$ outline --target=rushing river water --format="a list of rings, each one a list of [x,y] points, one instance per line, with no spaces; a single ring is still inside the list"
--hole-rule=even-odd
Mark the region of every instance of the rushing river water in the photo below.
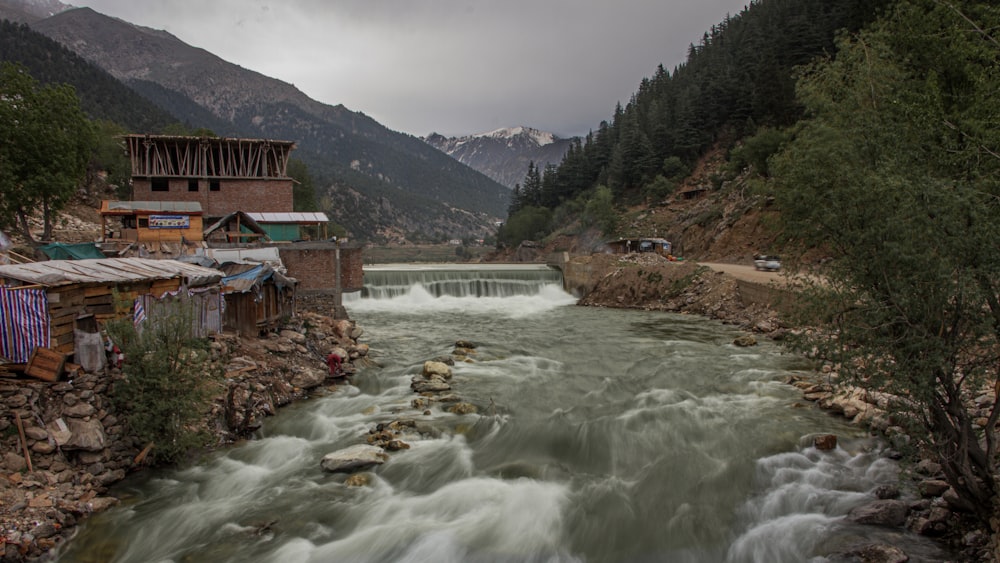
[[[576,307],[574,298],[562,291],[558,274],[538,268],[438,269],[367,267],[364,296],[344,300],[380,367],[367,368],[326,396],[284,408],[266,423],[257,439],[214,454],[198,466],[135,477],[114,491],[125,498],[122,506],[89,519],[60,555],[59,561],[466,562],[520,561],[557,562],[787,562],[818,561],[863,542],[885,541],[904,546],[914,561],[935,561],[942,555],[927,540],[900,532],[850,524],[842,517],[852,508],[871,500],[874,487],[896,481],[897,466],[880,455],[879,444],[855,428],[801,400],[799,392],[782,381],[806,364],[767,341],[749,349],[734,346],[735,328],[691,316]],[[346,487],[343,475],[323,473],[318,462],[325,454],[362,442],[370,428],[400,418],[417,419],[440,433],[404,437],[412,448],[395,453],[374,471],[370,487]],[[477,343],[475,361],[454,365],[453,392],[479,408],[478,414],[458,416],[435,405],[428,416],[411,407],[410,381],[426,359],[450,353],[459,338]],[[841,446],[834,452],[817,452],[810,443],[816,433],[837,433]]]

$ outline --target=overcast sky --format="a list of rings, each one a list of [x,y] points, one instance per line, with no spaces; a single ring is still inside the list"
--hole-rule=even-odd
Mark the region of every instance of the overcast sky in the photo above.
[[[651,76],[659,63],[669,70],[685,60],[689,43],[698,43],[704,31],[730,14],[739,14],[747,0],[146,0],[75,0],[72,5],[85,6],[132,23],[168,31],[188,44],[205,49],[230,62],[295,85],[313,99],[365,113],[391,129],[421,136],[436,132],[451,136],[486,132],[502,127],[524,125],[566,136],[583,135],[611,117],[616,103],[626,104],[642,78]]]

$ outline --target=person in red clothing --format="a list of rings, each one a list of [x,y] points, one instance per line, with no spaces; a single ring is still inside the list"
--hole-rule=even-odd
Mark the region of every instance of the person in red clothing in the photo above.
[[[336,352],[332,352],[327,356],[326,361],[329,369],[330,377],[337,377],[341,375],[341,366],[342,360],[340,356]]]

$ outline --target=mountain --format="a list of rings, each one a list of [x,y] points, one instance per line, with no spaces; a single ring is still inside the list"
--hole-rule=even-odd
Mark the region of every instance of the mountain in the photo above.
[[[434,132],[423,139],[424,141],[470,167],[479,171],[509,188],[523,182],[529,162],[533,162],[541,171],[549,164],[559,164],[575,139],[563,139],[549,133],[526,127],[502,128],[491,132],[468,136],[447,138]]]
[[[84,110],[91,119],[112,121],[130,130],[153,131],[175,124],[179,121],[152,102],[126,86],[106,72],[49,38],[33,30],[24,24],[0,20],[0,60],[18,63],[27,68],[32,77],[43,84],[64,83],[73,86]]]
[[[75,8],[32,23],[32,28],[54,39],[107,72],[193,128],[208,127],[219,135],[293,140],[298,144],[293,156],[307,163],[313,175],[329,186],[330,215],[355,237],[375,241],[443,239],[490,235],[496,220],[505,214],[510,190],[428,145],[418,138],[391,130],[362,113],[314,101],[292,85],[232,64],[202,49],[191,47],[167,32],[138,26],[85,8]]]
[[[6,19],[12,22],[21,23],[30,23],[53,15],[71,8],[71,7],[57,0],[6,0],[0,3],[0,20]]]

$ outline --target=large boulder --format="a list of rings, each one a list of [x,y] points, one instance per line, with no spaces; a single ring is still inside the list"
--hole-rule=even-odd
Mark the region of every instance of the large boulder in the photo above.
[[[422,374],[426,379],[431,379],[437,376],[444,380],[452,379],[452,372],[450,367],[445,363],[433,361],[426,361],[423,366]]]
[[[286,329],[280,331],[279,336],[287,339],[292,343],[301,345],[306,343],[306,337],[303,333],[293,330]]]
[[[885,500],[878,500],[851,510],[847,517],[850,521],[861,524],[895,527],[899,527],[905,524],[909,509],[908,503],[901,500],[889,499]]]
[[[96,413],[94,406],[86,402],[79,402],[71,406],[65,407],[63,410],[63,415],[67,417],[84,418],[92,415]]]
[[[439,376],[435,376],[428,379],[421,379],[417,377],[414,377],[411,383],[411,388],[417,393],[439,393],[451,390],[451,385]]]
[[[836,449],[838,441],[837,440],[837,436],[832,434],[827,434],[814,437],[813,443],[816,449],[823,451],[830,451]]]
[[[894,546],[883,544],[869,544],[849,554],[859,558],[859,560],[868,563],[905,563],[911,560],[909,556],[899,548]]]
[[[265,340],[262,344],[265,350],[273,354],[290,354],[298,351],[296,346],[290,339],[283,337],[276,337]]]
[[[352,321],[345,319],[340,319],[335,322],[333,326],[333,331],[336,336],[341,339],[346,339],[351,337],[351,334],[355,327],[354,323]]]
[[[946,481],[937,479],[927,479],[919,482],[918,485],[918,490],[922,497],[937,497],[943,495],[951,487]]]
[[[94,419],[86,420],[74,418],[69,418],[64,421],[70,433],[69,439],[65,443],[61,444],[62,449],[67,450],[101,451],[106,447],[106,438],[103,426],[99,420]]]
[[[294,386],[303,389],[308,389],[316,387],[322,384],[328,375],[328,371],[309,367],[304,367],[296,369],[289,379],[289,383]]]
[[[359,444],[326,455],[321,461],[321,466],[324,471],[349,473],[384,463],[388,459],[388,455],[379,447],[363,444]]]

